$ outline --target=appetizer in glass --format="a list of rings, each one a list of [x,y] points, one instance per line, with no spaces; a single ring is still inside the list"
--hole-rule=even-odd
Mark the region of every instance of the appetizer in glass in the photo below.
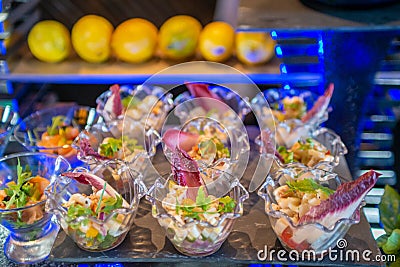
[[[104,251],[109,250],[121,244],[132,225],[140,199],[145,192],[145,188],[140,181],[140,175],[127,167],[123,166],[119,169],[118,173],[110,173],[105,165],[102,169],[99,165],[95,170],[89,171],[80,167],[71,172],[63,173],[55,180],[52,183],[46,192],[49,199],[46,209],[50,212],[55,214],[59,223],[63,229],[75,242],[80,248],[89,251]],[[118,174],[118,178],[114,176]]]
[[[298,166],[279,170],[270,174],[258,193],[265,201],[265,210],[269,217],[273,229],[284,247],[288,250],[296,250],[300,252],[304,250],[313,250],[317,255],[326,252],[328,248],[333,248],[338,240],[344,236],[352,225],[358,223],[360,219],[360,210],[363,204],[363,199],[368,192],[375,184],[380,174],[372,170],[364,174],[354,181],[342,183],[336,174],[317,169],[312,169]]]
[[[97,99],[97,110],[104,118],[109,127],[114,126],[118,128],[120,133],[124,132],[129,133],[136,124],[135,123],[139,122],[143,129],[153,128],[155,130],[160,131],[163,123],[167,114],[173,105],[172,99],[172,95],[166,93],[163,88],[155,86],[151,87],[144,85],[139,85],[132,88],[127,86],[121,87],[117,84],[111,86],[109,90],[100,95]],[[125,120],[124,124],[120,123],[123,120]]]
[[[22,122],[15,127],[14,134],[16,140],[29,150],[61,155],[68,159],[73,166],[81,164],[76,157],[77,151],[72,145],[73,141],[78,135],[81,130],[104,120],[96,112],[93,108],[83,106],[71,105],[45,109],[34,113],[22,120]]]
[[[323,95],[319,96],[309,91],[292,89],[288,90],[284,89],[269,89],[258,95],[251,101],[252,108],[256,115],[261,120],[260,124],[262,129],[268,129],[276,132],[276,143],[283,146],[290,147],[294,145],[300,138],[306,138],[324,122],[328,119],[328,108],[330,100],[333,94],[334,88],[334,84],[329,84]],[[265,106],[265,100],[267,100],[270,106]]]
[[[174,153],[173,158],[172,172],[167,179],[159,178],[149,191],[147,197],[152,204],[152,214],[164,229],[168,238],[173,244],[177,250],[186,255],[193,256],[206,256],[215,253],[221,246],[232,230],[235,219],[241,216],[243,212],[243,201],[249,197],[247,192],[235,177],[223,171],[216,169],[207,169],[200,172],[197,163],[184,151],[177,148]]]
[[[49,154],[31,152],[12,154],[0,159],[0,176],[1,180],[0,199],[0,224],[11,232],[4,245],[4,252],[8,259],[17,263],[33,263],[41,261],[48,257],[58,233],[59,226],[51,221],[52,215],[45,211],[46,197],[44,193],[51,180],[56,178],[56,176],[68,170],[70,166],[67,160],[60,156]]]

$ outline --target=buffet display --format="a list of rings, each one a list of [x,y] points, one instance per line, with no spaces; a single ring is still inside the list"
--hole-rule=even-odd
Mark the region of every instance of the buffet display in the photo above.
[[[320,124],[328,119],[329,101],[333,93],[333,84],[329,85],[324,95],[318,96],[304,90],[267,90],[250,100],[241,98],[229,88],[199,83],[187,83],[188,92],[180,95],[175,99],[160,87],[139,86],[131,87],[115,85],[98,97],[96,108],[73,105],[39,111],[23,119],[13,130],[9,119],[2,129],[7,139],[11,132],[19,143],[32,152],[12,155],[0,159],[2,184],[0,192],[0,223],[11,231],[11,237],[6,244],[5,255],[16,263],[32,263],[47,258],[59,226],[83,250],[96,252],[110,250],[122,243],[133,224],[140,199],[145,196],[152,204],[152,215],[165,231],[165,235],[180,253],[193,257],[205,256],[215,253],[229,236],[236,219],[243,215],[245,201],[250,196],[234,169],[241,163],[241,155],[251,150],[242,120],[251,110],[259,118],[261,134],[255,140],[260,149],[261,160],[269,160],[271,167],[263,176],[263,184],[257,193],[265,202],[265,211],[278,238],[286,250],[312,250],[318,254],[336,245],[336,241],[344,236],[352,225],[359,222],[363,198],[374,185],[380,175],[372,170],[352,182],[344,182],[333,170],[347,151],[339,136]],[[148,168],[156,149],[161,143],[171,171],[167,174],[160,174],[149,184],[141,170]],[[44,247],[41,255],[28,254],[31,240],[39,240]],[[173,107],[180,124],[165,128],[164,121]],[[262,104],[264,96],[273,110]],[[12,251],[8,244],[22,239],[27,242],[14,242]],[[58,224],[49,220],[54,215]]]

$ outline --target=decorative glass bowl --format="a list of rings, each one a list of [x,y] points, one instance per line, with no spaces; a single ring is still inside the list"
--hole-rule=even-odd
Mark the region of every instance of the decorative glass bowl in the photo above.
[[[51,221],[52,215],[45,211],[46,198],[34,204],[20,208],[10,209],[0,209],[0,221],[1,225],[9,230],[10,234],[5,242],[4,248],[4,252],[8,259],[14,262],[27,264],[41,261],[47,258],[51,250],[58,233],[59,228],[57,224]],[[68,170],[70,166],[67,160],[60,156],[49,154],[30,152],[24,153],[12,154],[0,159],[0,177],[2,190],[8,182],[13,182],[18,183],[17,167],[19,159],[21,167],[26,168],[28,165],[33,176],[40,176],[50,181],[55,180],[58,175]]]
[[[77,151],[72,147],[73,140],[81,130],[104,120],[103,118],[97,114],[94,108],[84,106],[72,105],[44,109],[39,111],[38,111],[23,119],[21,123],[16,126],[14,130],[14,135],[17,141],[30,151],[36,151],[61,155],[71,162],[70,163],[73,167],[82,163],[76,158]],[[59,116],[65,116],[64,124],[70,126],[77,130],[75,135],[71,136],[70,140],[65,141],[64,137],[58,134],[45,137],[49,127],[51,127],[53,118]]]
[[[223,103],[220,101],[212,98],[202,97],[193,97],[189,92],[185,92],[177,96],[174,102],[176,107],[174,111],[175,114],[179,119],[182,125],[191,120],[198,117],[209,117],[216,120],[226,127],[234,127],[239,124],[241,124],[245,117],[250,112],[250,108],[247,99],[243,99],[233,91],[225,87],[220,86],[210,85],[209,90],[221,99]]]
[[[103,116],[108,126],[117,126],[121,132],[129,133],[131,130],[131,124],[135,125],[139,122],[147,129],[151,127],[159,132],[168,113],[173,107],[172,95],[168,93],[167,94],[163,88],[156,86],[139,85],[135,86],[121,86],[119,91],[121,100],[126,106],[123,107],[123,111],[121,115],[116,117],[113,113],[109,111],[105,108],[107,102],[113,93],[110,89],[102,93],[96,100],[97,106],[96,110]],[[133,98],[129,101],[124,101],[124,99],[128,99]]]
[[[208,174],[213,182],[207,183],[204,187],[208,194],[218,197],[212,201],[217,201],[225,196],[229,196],[234,200],[236,205],[233,211],[228,213],[224,213],[211,223],[212,219],[208,218],[207,220],[193,218],[186,222],[181,219],[179,215],[174,215],[170,212],[177,210],[176,205],[167,201],[166,198],[171,190],[179,191],[180,190],[187,190],[187,188],[171,184],[172,174],[167,179],[159,178],[151,188],[146,196],[148,200],[152,203],[152,216],[157,219],[160,225],[165,231],[166,235],[177,250],[183,254],[190,256],[196,256],[200,257],[210,255],[217,252],[232,230],[235,220],[241,216],[243,212],[243,203],[249,196],[245,188],[231,175],[222,171],[209,169]],[[190,188],[188,190],[197,190],[200,188]],[[210,216],[216,215],[211,213]]]
[[[328,111],[327,107],[319,112],[305,123],[301,120],[305,113],[311,109],[320,96],[310,91],[295,89],[268,89],[254,97],[251,102],[252,108],[257,118],[261,120],[260,124],[263,128],[267,128],[271,130],[275,129],[276,133],[276,144],[281,145],[292,146],[300,137],[307,136],[319,127],[324,122],[328,119]],[[285,118],[282,113],[284,109],[284,99],[287,98],[291,99],[294,97],[298,97],[304,101],[304,105],[303,113],[296,118]],[[264,105],[266,99],[270,106],[268,107]],[[292,111],[291,114],[298,114]],[[294,102],[292,105],[296,105]]]
[[[323,254],[330,248],[334,248],[338,240],[344,237],[351,225],[359,223],[360,219],[360,211],[362,204],[347,218],[343,218],[333,221],[328,218],[323,220],[329,223],[329,227],[325,226],[318,222],[310,223],[297,223],[283,211],[273,208],[279,206],[274,190],[290,181],[305,178],[311,178],[317,183],[334,190],[341,184],[340,179],[337,174],[318,169],[306,168],[298,165],[297,167],[283,168],[268,175],[266,181],[258,191],[258,195],[265,200],[265,211],[268,215],[272,227],[278,238],[285,249],[289,251],[294,250],[300,252],[304,250],[312,250],[317,255]]]
[[[142,127],[138,127],[137,131],[131,132],[130,136],[119,136],[105,124],[103,123],[94,125],[87,130],[83,130],[75,140],[73,146],[77,148],[78,151],[77,158],[92,167],[108,161],[108,165],[114,164],[117,167],[123,164],[132,164],[141,157],[148,157],[150,158],[156,154],[156,147],[160,141],[160,137],[158,133],[150,127],[143,135]],[[118,151],[107,151],[111,155],[106,156],[100,151],[109,149],[118,139]],[[109,146],[104,146],[107,142],[109,140]]]
[[[8,144],[10,136],[11,136],[13,128],[18,122],[18,115],[15,111],[14,113],[11,109],[11,106],[7,106],[3,107],[0,106],[0,156],[2,156]]]
[[[87,202],[94,203],[94,200],[88,200],[83,198],[81,194],[88,196],[94,191],[90,184],[86,184],[80,183],[75,180],[61,175],[51,183],[46,193],[48,200],[46,207],[47,212],[56,214],[57,220],[63,229],[74,241],[81,249],[94,252],[109,250],[116,247],[122,243],[131,227],[139,204],[140,199],[144,194],[146,190],[140,181],[140,174],[124,166],[117,170],[111,168],[106,164],[97,166],[94,170],[90,171],[81,167],[76,168],[73,173],[91,173],[99,177],[116,191],[123,199],[121,206],[111,210],[108,214],[99,210],[97,215],[85,213],[75,213],[65,206],[71,198],[77,199],[76,202],[83,201],[82,205],[88,205]],[[100,192],[105,189],[101,188],[97,190]]]
[[[272,166],[272,171],[282,168],[289,168],[294,166],[298,166],[309,167],[320,169],[327,171],[332,171],[334,167],[338,166],[340,162],[340,158],[348,152],[346,147],[339,136],[335,132],[330,129],[322,127],[313,132],[308,136],[300,138],[305,141],[307,137],[315,140],[324,146],[329,152],[329,157],[318,161],[317,162],[309,161],[309,166],[305,166],[305,164],[299,162],[287,163],[283,163],[276,155],[271,155],[271,151],[267,151],[260,135],[256,138],[255,142],[260,146],[260,150],[262,157],[270,159],[272,156],[274,159]],[[285,147],[288,149],[291,147]]]

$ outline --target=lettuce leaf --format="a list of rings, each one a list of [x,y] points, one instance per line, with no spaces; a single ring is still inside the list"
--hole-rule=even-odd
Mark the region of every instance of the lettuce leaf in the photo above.
[[[381,221],[383,225],[385,231],[389,236],[394,229],[400,229],[400,197],[399,193],[397,193],[395,189],[386,184],[384,194],[379,205],[379,209]]]

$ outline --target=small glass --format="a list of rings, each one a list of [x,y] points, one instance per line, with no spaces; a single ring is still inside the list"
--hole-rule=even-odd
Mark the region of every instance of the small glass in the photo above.
[[[36,151],[61,155],[70,161],[71,165],[74,167],[82,164],[82,162],[78,160],[76,156],[77,152],[75,148],[72,147],[72,140],[70,140],[70,144],[58,145],[43,145],[42,142],[43,135],[48,129],[48,127],[52,125],[52,119],[57,116],[65,116],[64,124],[71,126],[79,132],[84,129],[104,120],[93,108],[84,106],[68,105],[40,110],[23,119],[21,123],[16,126],[14,130],[14,135],[17,141],[30,151]]]
[[[316,163],[311,166],[306,166],[303,164],[298,162],[288,163],[282,163],[280,159],[274,155],[271,155],[270,151],[267,151],[265,148],[260,135],[256,138],[255,142],[260,146],[260,151],[263,158],[275,158],[272,167],[272,171],[281,168],[289,168],[293,166],[299,166],[310,167],[318,169],[322,169],[326,171],[332,171],[335,167],[339,165],[341,157],[348,152],[346,147],[339,136],[335,132],[330,129],[322,127],[314,131],[308,136],[302,138],[304,140],[309,137],[314,139],[324,146],[330,153],[330,160],[322,160]],[[288,150],[291,147],[287,147]]]
[[[305,107],[304,114],[311,109],[320,96],[308,90],[292,89],[268,89],[254,97],[251,102],[252,108],[257,118],[261,120],[260,124],[262,129],[266,128],[276,131],[276,145],[292,146],[300,137],[308,136],[324,122],[328,119],[328,106],[326,109],[319,112],[312,118],[306,122],[304,122],[299,118],[285,119],[273,114],[277,111],[282,112],[284,106],[283,101],[286,97],[290,98],[295,97],[299,97],[304,101]],[[270,107],[264,105],[266,99]]]
[[[2,107],[0,105],[0,156],[2,156],[8,144],[13,128],[18,122],[18,118],[19,118],[17,113],[12,111],[10,106],[6,105],[8,106]]]
[[[47,258],[51,251],[54,242],[57,236],[59,228],[57,224],[51,221],[52,215],[44,211],[46,199],[35,204],[21,208],[11,209],[0,209],[0,221],[1,225],[9,230],[10,234],[5,242],[4,248],[4,252],[7,258],[13,262],[26,264],[38,262]],[[49,180],[55,180],[57,176],[69,169],[70,165],[67,160],[60,156],[49,154],[30,152],[24,153],[12,154],[0,159],[0,174],[2,189],[6,183],[13,181],[17,182],[17,172],[18,158],[21,167],[29,166],[33,176],[38,175]],[[29,217],[36,215],[36,219],[28,223],[23,223],[25,215]],[[22,221],[15,220],[21,215]]]
[[[105,108],[107,102],[113,93],[110,89],[102,93],[96,100],[97,106],[96,110],[103,116],[108,126],[118,127],[121,133],[123,132],[128,134],[135,125],[140,121],[140,125],[144,125],[145,129],[152,128],[160,133],[161,128],[168,113],[173,108],[172,94],[166,93],[163,87],[142,85],[135,86],[121,86],[119,93],[122,101],[128,97],[134,97],[134,100],[126,102],[121,115],[117,117]]]
[[[122,243],[131,227],[141,198],[146,192],[145,186],[142,184],[140,174],[133,170],[123,165],[117,170],[112,168],[106,163],[90,171],[81,167],[74,169],[73,172],[89,172],[94,174],[101,178],[116,190],[126,202],[126,207],[122,207],[114,210],[103,218],[90,215],[82,215],[72,220],[69,219],[68,210],[64,205],[70,198],[74,194],[86,194],[88,197],[92,192],[92,186],[90,185],[79,183],[75,180],[67,177],[61,176],[54,180],[46,192],[48,199],[46,207],[47,211],[56,215],[57,220],[63,229],[67,234],[77,245],[81,249],[92,252],[106,251],[114,248]],[[97,230],[97,236],[89,234],[88,226]]]
[[[352,225],[360,222],[360,210],[363,205],[363,203],[347,218],[342,218],[330,223],[331,227],[327,227],[319,223],[309,223],[297,224],[285,213],[279,210],[275,210],[272,206],[279,205],[273,193],[275,189],[285,184],[289,180],[295,180],[301,177],[313,178],[317,183],[334,190],[336,190],[341,183],[341,181],[337,174],[318,169],[311,168],[307,168],[303,166],[295,166],[288,168],[283,168],[268,175],[266,181],[258,191],[258,195],[265,200],[265,211],[268,216],[273,229],[284,248],[289,251],[294,250],[300,252],[304,250],[310,250],[314,251],[316,255],[320,255],[326,252],[329,248],[334,248],[338,240],[344,237],[347,232]]]
[[[166,179],[160,177],[150,189],[146,197],[152,204],[152,216],[157,219],[159,223],[165,231],[167,237],[178,251],[185,255],[199,257],[210,255],[217,252],[232,230],[235,220],[243,214],[243,202],[250,196],[245,188],[231,175],[225,172],[214,169],[209,169],[206,172],[212,182],[206,184],[205,187],[209,195],[215,195],[218,199],[228,195],[235,200],[236,205],[233,212],[229,213],[224,213],[215,224],[203,220],[193,219],[186,223],[178,219],[166,210],[163,206],[164,199],[172,188],[184,188],[176,185],[171,187],[170,181],[173,177],[172,174]],[[197,187],[191,190],[198,190]]]

